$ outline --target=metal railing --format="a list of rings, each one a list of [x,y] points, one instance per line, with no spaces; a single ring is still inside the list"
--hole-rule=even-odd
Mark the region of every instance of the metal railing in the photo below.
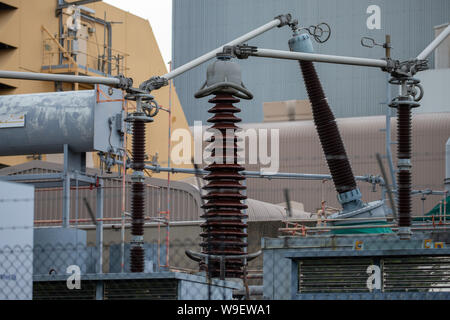
[[[43,55],[42,66],[45,67],[45,71],[52,73],[60,68],[59,58],[62,53],[69,55],[72,59],[65,58],[63,65],[67,65],[68,72],[74,72],[78,71],[87,74],[98,73],[108,75],[108,65],[111,64],[111,75],[125,75],[129,69],[127,66],[127,61],[129,54],[113,48],[106,47],[106,52],[112,51],[111,57],[101,51],[104,46],[94,41],[83,39],[77,39],[73,37],[65,36],[59,38],[49,37],[44,38],[43,43]],[[74,41],[80,41],[85,43],[84,49],[77,48],[73,48]],[[63,43],[62,49],[60,43]]]

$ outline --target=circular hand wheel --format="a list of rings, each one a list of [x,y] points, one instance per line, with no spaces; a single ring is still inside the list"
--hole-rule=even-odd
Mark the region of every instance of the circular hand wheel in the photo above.
[[[312,26],[309,28],[313,28],[312,36],[314,36],[315,40],[319,43],[323,43],[327,41],[330,38],[331,34],[331,29],[329,25],[327,23],[323,22],[316,26]]]
[[[142,104],[142,108],[145,114],[149,117],[153,117],[157,115],[160,109],[159,105],[158,104],[155,100],[151,100],[147,102]]]
[[[410,92],[414,100],[414,101],[418,102],[419,101],[423,98],[424,92],[423,88],[420,84],[416,84],[410,87]]]

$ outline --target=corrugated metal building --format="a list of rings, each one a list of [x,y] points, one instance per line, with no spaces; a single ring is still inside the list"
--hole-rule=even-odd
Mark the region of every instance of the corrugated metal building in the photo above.
[[[437,190],[444,190],[445,165],[445,144],[450,135],[450,113],[437,113],[417,114],[414,108],[413,113],[413,155],[412,159],[413,169],[413,189],[418,190],[432,189]],[[286,122],[254,123],[241,125],[245,129],[279,129],[279,172],[322,174],[329,174],[329,170],[325,160],[318,136],[313,121],[290,121]],[[376,152],[385,155],[385,116],[371,116],[336,119],[353,169],[354,176],[381,175],[375,156]],[[323,183],[319,181],[247,178],[247,194],[250,198],[272,203],[280,203],[285,201],[283,189],[289,188],[291,200],[303,203],[306,212],[314,212],[321,207],[321,200],[326,200],[328,205],[340,209],[333,183],[329,181]],[[425,205],[422,209],[421,195],[413,196],[413,215],[421,215],[423,208],[427,213],[442,197],[440,196],[426,196]],[[373,193],[371,184],[364,182],[358,182],[365,201],[377,200],[381,198],[381,191],[379,187]],[[267,166],[249,165],[248,142],[246,142],[246,169],[256,171]],[[396,119],[391,119],[392,135],[392,141],[396,141]],[[390,148],[393,155],[394,167],[396,162],[396,144]],[[184,181],[195,182],[191,177]],[[387,161],[384,167],[388,170]]]
[[[197,186],[181,181],[171,181],[170,188],[170,222],[197,222],[203,219],[199,217],[203,214],[200,197]],[[39,226],[48,225],[61,225],[64,197],[62,188],[52,188],[44,189],[36,188],[35,200],[35,220]],[[96,209],[96,191],[95,186],[89,187],[78,187],[72,184],[71,195],[71,220],[83,220],[79,224],[93,224],[89,215],[89,206],[94,213]],[[167,180],[154,178],[145,178],[146,187],[146,197],[145,216],[150,217],[158,217],[159,212],[167,212],[167,195],[168,189]],[[104,219],[121,218],[122,206],[122,196],[123,184],[122,180],[111,176],[104,175]],[[282,206],[251,199],[247,199],[249,221],[282,221],[286,216],[285,210]],[[13,175],[59,173],[63,171],[63,166],[58,164],[40,161],[37,160],[15,166],[1,169],[0,176]],[[130,212],[131,196],[131,189],[130,176],[128,176],[125,190],[126,200],[125,212]],[[293,216],[300,218],[308,218],[309,214],[294,209]],[[94,176],[101,174],[97,169],[87,169],[87,174]],[[121,222],[116,220],[105,221],[105,224],[116,224]],[[86,206],[84,199],[88,202]]]
[[[413,189],[420,190],[428,189],[443,190],[445,171],[445,144],[450,135],[450,113],[434,113],[430,114],[413,114],[413,150],[412,154],[413,176]],[[325,161],[316,130],[312,121],[301,122],[288,122],[273,124],[250,124],[243,127],[262,128],[280,128],[280,172],[317,173],[330,174]],[[375,156],[376,152],[385,155],[385,116],[373,116],[372,117],[344,118],[337,121],[355,175],[363,176],[368,174],[379,175],[380,171]],[[321,181],[277,180],[266,181],[259,179],[249,179],[247,183],[249,197],[273,203],[278,203],[284,200],[282,189],[288,186],[291,192],[291,199],[305,204],[305,210],[311,212],[320,207],[322,188],[324,193],[324,198],[332,207],[339,207],[332,181],[326,182],[323,186]],[[367,201],[381,199],[380,188],[376,192],[372,192],[372,185],[360,181],[359,185],[363,194],[363,199]],[[413,204],[413,214],[418,215],[422,213],[422,204],[419,196],[415,196]],[[442,197],[431,195],[425,203],[425,211],[430,210]],[[391,122],[392,127],[393,141],[396,141],[396,122],[393,118]],[[394,166],[396,162],[396,144],[391,148],[394,159]],[[249,170],[258,169],[254,166],[248,165]],[[388,170],[387,162],[384,167]]]
[[[188,183],[180,181],[171,181],[170,198],[171,213],[170,218],[170,256],[171,266],[198,269],[198,264],[185,256],[185,249],[199,251],[201,227],[203,221],[200,217],[203,213],[200,196],[197,187]],[[262,237],[274,237],[278,235],[278,228],[284,226],[282,222],[286,217],[286,210],[281,206],[252,199],[248,199],[248,248],[249,252],[255,252],[261,249],[260,241]],[[105,246],[121,243],[120,222],[122,203],[122,180],[112,177],[104,178],[104,227],[103,242]],[[40,189],[36,188],[34,200],[34,213],[35,227],[61,226],[63,194],[61,189]],[[95,244],[96,232],[84,200],[85,198],[95,215],[96,207],[96,189],[87,187],[79,188],[78,192],[72,185],[71,196],[71,226],[76,227],[75,219],[83,220],[78,223],[78,227],[87,231],[87,243],[91,245]],[[145,216],[150,217],[158,217],[158,211],[167,211],[167,180],[152,178],[145,178],[146,187],[146,207]],[[15,166],[1,169],[0,176],[13,175],[58,173],[64,169],[61,165],[37,160]],[[149,243],[165,245],[166,230],[163,224],[159,230],[157,223],[147,220],[145,224],[144,240]],[[130,205],[131,185],[127,182],[126,191],[126,211],[130,213]],[[292,213],[294,218],[309,218],[310,214],[294,209]],[[125,233],[125,242],[129,242],[131,238],[129,222],[127,221]],[[252,268],[262,268],[262,256],[251,263]],[[95,176],[101,172],[88,168],[87,174]],[[0,198],[0,214],[15,214],[10,212],[3,212]],[[161,262],[165,261],[165,252],[161,251]],[[105,256],[105,262],[110,258]]]
[[[279,14],[290,12],[294,17],[298,17],[301,25],[308,26],[324,21],[330,24],[332,31],[331,39],[323,45],[315,44],[316,52],[322,53],[373,58],[380,58],[384,56],[384,49],[380,47],[370,49],[361,46],[360,39],[364,36],[371,36],[379,43],[384,43],[385,34],[392,34],[392,58],[406,59],[417,56],[435,36],[433,27],[448,22],[450,15],[450,1],[446,0],[338,0],[286,0],[282,1],[264,0],[173,0],[173,64],[177,67],[208,51],[213,49],[267,22]],[[386,75],[377,69],[326,64],[318,65],[318,71],[330,103],[337,117],[345,117],[379,115],[385,113],[386,89]],[[240,102],[241,115],[245,122],[261,122],[263,119],[262,102],[308,99],[297,62],[293,61],[270,60],[261,58],[250,58],[239,61],[243,70],[243,81],[256,97],[251,101]],[[206,64],[175,79],[175,85],[189,125],[193,125],[194,120],[207,120],[207,99],[195,100],[194,95],[206,78]],[[272,49],[289,50],[287,42],[291,35],[290,28],[273,29],[248,43],[249,44]],[[378,5],[381,10],[381,29],[368,30],[366,23],[368,17],[367,8],[371,5]],[[431,57],[430,66],[434,66],[433,57]]]

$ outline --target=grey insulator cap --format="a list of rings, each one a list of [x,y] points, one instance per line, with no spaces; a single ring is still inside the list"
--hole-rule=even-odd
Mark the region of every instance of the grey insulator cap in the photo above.
[[[253,98],[253,95],[247,89],[242,82],[241,69],[237,63],[231,61],[229,57],[225,57],[219,56],[218,59],[208,66],[207,71],[207,79],[199,91],[195,94],[195,98],[201,98],[211,94],[220,92],[224,93],[228,93],[240,98],[249,100]]]

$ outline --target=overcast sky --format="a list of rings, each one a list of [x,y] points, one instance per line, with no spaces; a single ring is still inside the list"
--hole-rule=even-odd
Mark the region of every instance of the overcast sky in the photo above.
[[[149,20],[163,57],[166,64],[171,60],[172,32],[172,0],[102,0],[105,2],[136,15]]]

